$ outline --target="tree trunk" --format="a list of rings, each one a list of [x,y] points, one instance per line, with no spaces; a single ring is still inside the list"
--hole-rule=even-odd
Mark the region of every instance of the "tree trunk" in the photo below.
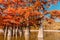
[[[25,40],[29,40],[29,31],[28,26],[25,31]]]
[[[21,38],[22,34],[22,31],[20,29],[18,31]]]
[[[16,40],[17,40],[17,35],[18,31],[18,27],[17,25],[16,32]]]
[[[12,31],[13,29],[13,37],[14,39],[15,31],[15,27],[13,27]]]
[[[4,30],[4,40],[6,39],[7,35],[7,25],[6,28]]]
[[[43,40],[43,29],[42,25],[39,29],[38,38],[38,40]]]
[[[11,40],[11,31],[12,30],[8,29],[7,40]]]

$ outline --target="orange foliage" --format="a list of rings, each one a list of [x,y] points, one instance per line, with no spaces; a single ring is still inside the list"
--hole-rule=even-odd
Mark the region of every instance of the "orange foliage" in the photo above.
[[[19,25],[23,23],[23,24],[28,24],[31,25],[30,23],[32,23],[32,25],[37,25],[37,22],[39,22],[40,20],[43,19],[44,15],[47,14],[47,11],[45,11],[43,5],[49,3],[44,1],[44,0],[40,1],[38,0],[35,1],[34,0],[29,0],[29,2],[25,2],[21,0],[7,0],[8,1],[0,0],[0,4],[3,4],[5,8],[5,9],[2,9],[0,10],[1,11],[0,18],[1,20],[0,20],[0,26],[2,24],[4,26],[4,25],[9,25],[13,23],[13,24]],[[60,12],[59,11],[53,11],[51,13],[52,16],[55,16],[60,18]],[[46,12],[44,12],[45,14],[43,14],[37,10],[42,10]],[[53,20],[51,19],[48,20],[48,22],[53,22]],[[57,2],[57,0],[56,1],[54,1],[55,4]],[[34,4],[32,6],[30,4]],[[26,5],[28,4],[29,6]],[[29,4],[29,3],[31,3]],[[41,7],[39,8],[39,7]],[[27,19],[29,19],[27,20]],[[49,0],[48,0],[49,1]]]
[[[3,3],[3,0],[0,0],[0,3]]]
[[[54,16],[58,18],[60,18],[60,11],[59,10],[55,10],[51,12],[51,14],[54,18]]]

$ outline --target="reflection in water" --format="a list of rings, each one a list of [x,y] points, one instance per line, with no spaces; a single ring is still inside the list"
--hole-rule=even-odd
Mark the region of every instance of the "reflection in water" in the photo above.
[[[43,40],[43,38],[38,37],[38,40]]]
[[[7,40],[11,40],[11,31],[12,30],[8,29]]]
[[[22,34],[21,30],[18,30],[20,38],[22,35]]]
[[[4,40],[6,39],[7,35],[7,26],[4,32]]]
[[[16,40],[17,40],[17,37],[18,27],[16,29],[16,35],[15,33],[16,37]]]
[[[38,39],[39,40],[43,40],[43,28],[39,28]]]
[[[14,39],[15,32],[15,28],[11,29],[13,30],[13,37]]]
[[[29,40],[29,32],[28,28],[26,28],[25,33],[25,40]]]
[[[19,34],[17,35],[17,39],[16,38],[16,34],[13,38],[13,34],[11,34],[11,29],[8,29],[7,33],[7,37],[4,39],[7,40],[40,40],[37,38],[38,32],[31,32],[29,36],[29,34],[27,30],[26,32],[25,30],[24,35],[21,35],[21,38]],[[3,36],[2,38],[0,35],[1,40],[3,40],[3,38],[5,36],[1,35]],[[18,30],[18,32],[19,32],[19,31]]]

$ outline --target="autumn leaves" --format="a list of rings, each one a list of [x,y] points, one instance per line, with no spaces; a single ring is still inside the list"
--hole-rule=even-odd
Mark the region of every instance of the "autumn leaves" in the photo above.
[[[36,20],[38,17],[42,17],[42,14],[40,12],[37,11],[33,11],[31,10],[32,8],[28,8],[27,6],[26,8],[19,7],[17,9],[15,9],[11,7],[7,7],[7,9],[5,9],[2,13],[0,17],[1,17],[1,21],[3,25],[12,25],[12,24],[15,24],[15,25],[20,25],[21,23],[24,23],[24,22],[27,23],[27,22],[31,22],[32,23],[33,22],[34,23],[35,21],[38,21],[38,20]],[[32,21],[35,20],[34,22]],[[34,19],[32,20],[32,19]],[[28,20],[27,20],[28,19]],[[30,19],[30,20],[29,19]]]
[[[50,2],[54,2],[54,3],[58,1],[59,0],[54,1],[50,0],[47,1],[41,0],[42,1],[38,0],[27,0],[29,1],[25,0],[0,0],[0,5],[4,7],[5,8],[0,7],[0,14],[1,16],[0,17],[1,21],[0,19],[0,24],[3,24],[4,25],[8,23],[10,26],[12,24],[19,25],[23,23],[26,24],[27,24],[31,25],[29,23],[33,23],[37,24],[38,20],[39,19],[40,20],[42,20],[38,18],[41,18],[45,16],[43,15],[46,15],[48,13],[47,10],[44,9],[44,5],[48,5],[48,9],[50,5]],[[56,13],[51,13],[52,18],[54,16],[55,16]],[[41,10],[43,10],[43,14],[42,15]],[[27,5],[28,5],[28,6],[27,7]],[[31,7],[31,5],[32,5],[32,6]],[[39,12],[39,10],[40,10],[40,11]],[[58,13],[59,13],[59,12],[58,11]],[[58,17],[59,17],[59,16],[58,15]],[[26,22],[27,22],[27,23],[26,23]]]

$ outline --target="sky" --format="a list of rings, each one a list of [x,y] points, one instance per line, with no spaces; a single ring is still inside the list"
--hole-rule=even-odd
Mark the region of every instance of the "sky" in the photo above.
[[[59,1],[56,5],[52,4],[49,5],[51,5],[50,8],[44,8],[49,11],[56,10],[60,10],[60,3]],[[60,19],[56,18],[55,20],[56,22],[60,22]],[[49,14],[47,17],[50,16]]]
[[[60,3],[59,1],[56,5],[52,4],[51,4],[50,8],[46,9],[49,10],[60,10]]]

